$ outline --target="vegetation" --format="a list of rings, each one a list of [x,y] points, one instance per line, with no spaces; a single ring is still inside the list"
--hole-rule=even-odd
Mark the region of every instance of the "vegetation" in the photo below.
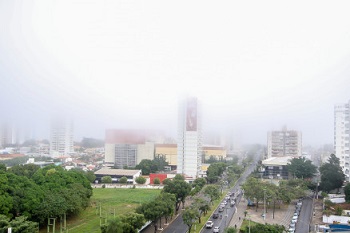
[[[208,183],[214,183],[218,181],[220,176],[222,175],[226,168],[226,164],[222,162],[217,162],[219,163],[214,163],[209,166],[207,170],[207,177]]]
[[[151,173],[155,173],[159,171],[164,171],[165,166],[168,166],[168,162],[166,162],[166,160],[165,156],[161,155],[156,155],[153,160],[145,159],[141,160],[141,161],[135,168],[141,170],[143,175],[148,175]]]
[[[190,194],[191,189],[191,185],[189,184],[185,181],[183,176],[179,174],[177,174],[174,178],[173,180],[167,180],[165,185],[163,189],[164,192],[171,193],[175,195],[176,199],[176,210],[177,212],[182,202],[183,206],[185,205],[185,201],[186,197]]]
[[[7,216],[3,215],[0,215],[0,232],[3,233],[8,232],[8,230],[7,229],[11,227],[13,233],[32,233],[37,231],[38,227],[38,223],[30,221],[27,220],[27,217],[23,216],[17,217],[15,219],[11,220]]]
[[[146,182],[146,178],[142,176],[140,176],[136,178],[135,181],[137,184],[145,184]]]
[[[285,232],[285,228],[283,225],[271,224],[263,224],[251,222],[250,227],[245,224],[245,227],[240,229],[240,232],[245,233],[249,233],[247,232],[254,233],[281,233]]]
[[[287,164],[287,168],[290,173],[295,177],[293,178],[305,179],[314,177],[317,171],[317,167],[316,166],[312,164],[311,160],[309,160],[304,157],[299,157],[301,158],[294,158]]]
[[[331,154],[330,158],[329,158],[327,163],[324,163],[320,168],[321,178],[320,189],[328,193],[332,190],[337,189],[339,189],[343,185],[345,178],[345,176],[340,166],[340,162],[338,158],[333,154]]]

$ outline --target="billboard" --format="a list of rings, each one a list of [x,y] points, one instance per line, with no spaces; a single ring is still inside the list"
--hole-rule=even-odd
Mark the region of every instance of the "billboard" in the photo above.
[[[187,104],[186,121],[186,130],[189,131],[197,131],[197,100],[196,98],[192,98],[187,100]]]

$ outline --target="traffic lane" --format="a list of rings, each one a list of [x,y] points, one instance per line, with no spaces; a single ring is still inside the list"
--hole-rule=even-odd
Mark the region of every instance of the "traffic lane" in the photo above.
[[[308,197],[306,198],[304,198],[302,202],[303,203],[301,209],[296,226],[296,231],[294,232],[307,233],[309,232],[310,221],[312,213],[312,199]]]
[[[188,226],[184,223],[182,218],[182,214],[180,214],[172,223],[168,225],[169,226],[162,231],[165,233],[183,233],[188,231]]]

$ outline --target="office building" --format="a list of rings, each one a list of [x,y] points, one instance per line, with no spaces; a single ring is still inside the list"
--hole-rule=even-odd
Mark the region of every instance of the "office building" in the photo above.
[[[105,147],[105,163],[115,167],[115,168],[134,167],[138,164],[144,159],[154,160],[155,143],[162,142],[162,137],[160,132],[143,130],[135,130],[111,129],[106,130]]]
[[[56,156],[69,155],[69,154],[74,152],[73,132],[73,122],[72,120],[60,119],[56,118],[58,119],[54,119],[51,123],[50,140],[50,155],[56,157]]]
[[[200,107],[196,98],[187,98],[179,103],[179,108],[178,131],[177,154],[177,173],[182,174],[187,177],[197,178],[201,173],[202,147],[202,141],[201,118]]]
[[[272,131],[268,132],[267,149],[267,158],[276,157],[285,157],[283,156],[300,157],[302,154],[302,135],[300,131],[291,130],[287,130],[286,126],[282,130],[278,131]]]
[[[334,107],[334,149],[335,155],[339,158],[342,169],[348,180],[349,179],[350,161],[350,150],[349,152],[350,142],[350,102],[343,104],[336,104]]]

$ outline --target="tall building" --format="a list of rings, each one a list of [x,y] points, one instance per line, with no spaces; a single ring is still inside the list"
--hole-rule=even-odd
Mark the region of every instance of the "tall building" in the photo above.
[[[286,126],[282,130],[278,131],[272,131],[268,132],[267,152],[268,152],[267,158],[276,157],[283,157],[287,156],[296,157],[300,157],[302,154],[302,135],[300,131],[291,130],[287,130]]]
[[[349,178],[350,164],[350,150],[349,152],[350,144],[350,100],[348,103],[342,104],[336,104],[334,107],[334,147],[335,155],[339,158],[342,169],[348,180]]]
[[[60,119],[55,119],[51,122],[50,141],[50,155],[52,156],[56,156],[67,155],[74,152],[73,135],[73,122],[72,120]]]
[[[197,178],[201,173],[202,142],[201,118],[200,109],[197,98],[188,98],[180,102],[179,107],[178,131],[177,154],[177,173],[182,174],[188,177]]]

